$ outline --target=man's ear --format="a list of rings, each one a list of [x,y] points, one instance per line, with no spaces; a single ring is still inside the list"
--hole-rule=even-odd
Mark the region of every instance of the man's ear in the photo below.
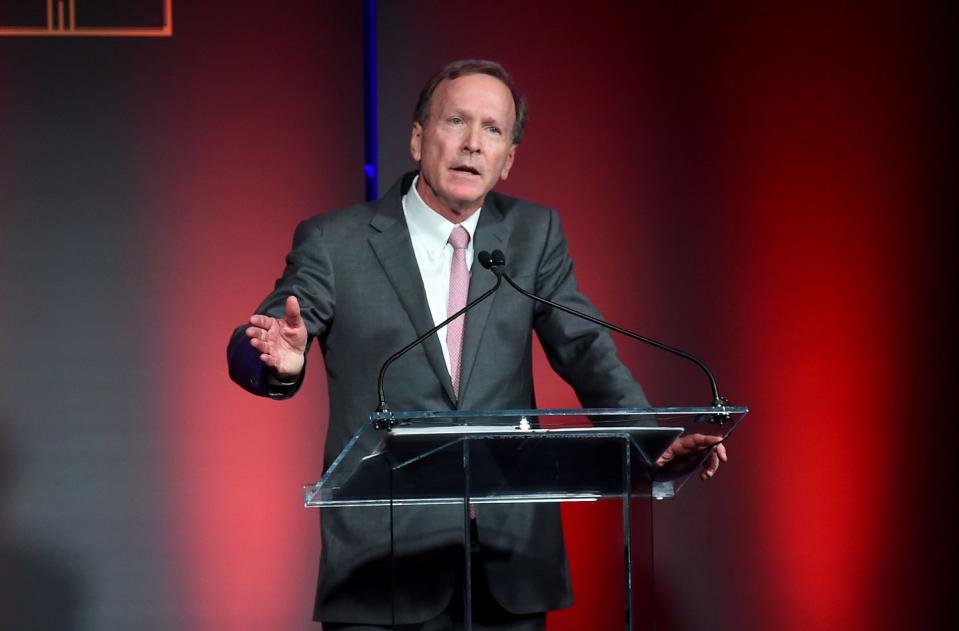
[[[515,158],[515,154],[518,148],[518,144],[513,144],[510,149],[508,153],[502,170],[500,176],[501,180],[505,180],[507,179]]]
[[[412,158],[416,162],[420,162],[421,158],[421,149],[423,129],[419,122],[414,122],[412,125],[410,144],[410,150]]]

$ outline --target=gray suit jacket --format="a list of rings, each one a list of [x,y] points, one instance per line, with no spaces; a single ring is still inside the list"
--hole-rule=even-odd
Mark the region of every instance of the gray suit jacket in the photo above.
[[[415,174],[408,174],[380,200],[316,216],[299,224],[284,273],[256,312],[281,317],[286,296],[297,295],[310,336],[319,340],[327,372],[330,412],[323,468],[328,466],[377,406],[376,378],[383,360],[434,325],[400,203]],[[504,285],[498,293],[468,313],[465,326],[460,395],[456,400],[438,340],[433,336],[392,365],[384,387],[393,410],[535,408],[532,378],[531,341],[535,330],[554,369],[572,385],[584,407],[648,406],[642,390],[618,359],[609,334],[597,326],[533,302]],[[328,509],[321,516],[323,547],[315,616],[318,620],[389,624],[392,591],[397,623],[422,621],[436,615],[449,603],[462,557],[462,510],[451,507],[394,509],[395,560],[390,566],[389,512],[376,508]],[[516,613],[539,612],[571,605],[572,598],[558,505],[483,505],[476,519],[492,594],[503,607]],[[577,289],[567,245],[554,210],[490,192],[475,233],[474,251],[505,251],[508,273],[522,286],[542,296],[593,314],[597,311]],[[232,379],[253,393],[278,398],[292,396],[303,380],[290,387],[278,386],[249,345],[242,326],[235,331],[227,351]],[[494,285],[494,276],[477,264],[471,270],[470,301]]]

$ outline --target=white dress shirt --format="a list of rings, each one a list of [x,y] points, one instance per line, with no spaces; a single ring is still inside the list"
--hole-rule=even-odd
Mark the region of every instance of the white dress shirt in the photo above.
[[[433,210],[422,200],[416,188],[420,176],[416,176],[409,190],[402,198],[402,206],[409,231],[415,256],[418,264],[434,325],[447,319],[447,305],[449,297],[449,287],[453,248],[448,242],[450,234],[456,225]],[[460,224],[466,229],[470,236],[466,254],[467,267],[471,270],[474,254],[474,236],[481,208]],[[437,332],[448,371],[450,370],[450,359],[446,336],[446,326]]]

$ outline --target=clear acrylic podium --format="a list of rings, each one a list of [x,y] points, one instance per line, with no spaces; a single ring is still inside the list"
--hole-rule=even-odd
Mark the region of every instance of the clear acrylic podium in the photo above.
[[[635,500],[643,498],[664,499],[674,496],[707,458],[712,448],[686,459],[658,467],[655,462],[675,439],[687,433],[721,436],[724,442],[748,411],[744,406],[599,409],[541,409],[478,411],[428,411],[375,413],[352,438],[317,483],[304,487],[304,503],[307,508],[334,508],[363,511],[365,507],[390,507],[391,521],[394,507],[423,506],[462,506],[465,629],[471,629],[471,510],[482,511],[484,504],[617,500],[622,502],[624,577],[624,629],[639,629],[633,610],[640,596],[634,589],[641,575],[651,575],[651,553],[646,564],[636,561],[633,518]]]

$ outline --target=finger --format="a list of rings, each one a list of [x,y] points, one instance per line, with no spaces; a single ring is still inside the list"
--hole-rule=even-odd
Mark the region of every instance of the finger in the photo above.
[[[676,439],[672,444],[667,447],[661,455],[657,458],[656,463],[657,466],[662,466],[668,463],[678,455],[681,457],[685,452],[682,446],[681,439]]]
[[[268,329],[272,327],[275,319],[269,316],[261,314],[255,314],[250,317],[250,323],[255,327],[262,329]]]
[[[720,444],[716,447],[715,452],[719,459],[722,463],[728,462],[728,458],[726,449],[724,444]]]
[[[707,459],[706,469],[710,476],[716,473],[720,465],[720,461],[718,455],[714,452],[709,455]]]
[[[695,437],[692,435],[684,435],[674,441],[667,449],[666,453],[673,457],[681,458],[696,450],[697,448]]]
[[[295,296],[292,295],[287,298],[285,305],[285,317],[287,325],[294,328],[298,327],[302,324],[301,316],[301,312],[298,300]]]
[[[674,444],[676,447],[675,451],[678,457],[701,454],[707,451],[721,439],[720,437],[696,433],[684,436],[681,440]]]
[[[693,437],[695,438],[697,446],[703,447],[704,446],[711,446],[721,441],[723,437],[715,435],[698,434],[694,434]]]
[[[711,445],[718,440],[717,437],[707,435],[699,433],[695,433],[685,435],[680,439],[680,443],[683,448],[688,451],[695,451],[700,450]]]
[[[719,459],[715,452],[712,452],[709,456],[704,464],[704,467],[700,477],[705,480],[711,478],[715,474],[719,467]]]
[[[251,346],[262,353],[269,353],[269,345],[266,341],[259,338],[251,338],[250,341]]]

